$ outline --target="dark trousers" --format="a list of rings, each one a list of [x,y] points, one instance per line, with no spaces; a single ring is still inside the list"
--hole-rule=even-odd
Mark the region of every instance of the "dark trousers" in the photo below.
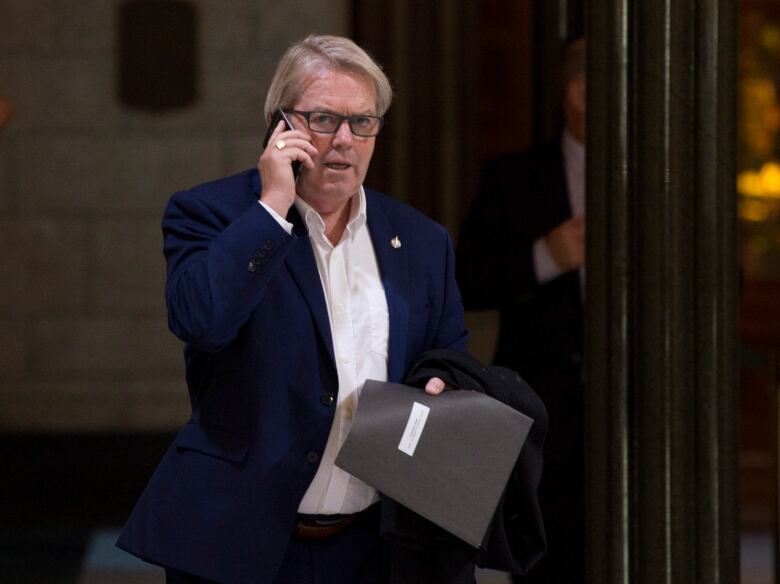
[[[544,466],[539,491],[539,497],[547,538],[547,550],[545,554],[526,576],[513,578],[516,584],[585,584],[584,555],[585,534],[584,519],[584,459],[583,406],[578,396],[582,394],[554,396],[540,392],[546,403],[550,417],[547,438],[544,445]]]
[[[445,550],[435,549],[425,551],[396,546],[391,548],[390,555],[390,573],[389,584],[476,584],[475,575],[475,567],[460,546]]]
[[[387,560],[379,535],[379,514],[377,508],[377,512],[370,512],[340,533],[322,541],[300,539],[296,535],[292,537],[278,574],[271,583],[258,582],[255,584],[384,584],[387,576]],[[166,569],[166,584],[218,584],[211,581],[170,569]]]

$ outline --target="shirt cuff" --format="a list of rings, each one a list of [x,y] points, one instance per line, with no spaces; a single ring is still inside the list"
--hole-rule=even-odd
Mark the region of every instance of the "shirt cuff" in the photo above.
[[[269,213],[286,232],[291,236],[292,232],[293,224],[289,222],[284,218],[282,217],[268,205],[262,201],[258,201],[260,205],[264,207]]]
[[[546,283],[560,276],[563,272],[557,264],[550,253],[543,238],[540,238],[535,241],[533,248],[533,256],[534,268],[537,280],[541,284]]]

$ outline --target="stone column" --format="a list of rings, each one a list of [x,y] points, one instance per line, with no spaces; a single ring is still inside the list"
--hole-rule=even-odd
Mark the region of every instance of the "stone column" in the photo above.
[[[592,4],[586,17],[588,33],[588,279],[587,386],[589,550],[589,581],[602,584],[733,583],[738,582],[737,423],[737,236],[735,178],[736,0],[673,0],[666,2],[607,0]]]

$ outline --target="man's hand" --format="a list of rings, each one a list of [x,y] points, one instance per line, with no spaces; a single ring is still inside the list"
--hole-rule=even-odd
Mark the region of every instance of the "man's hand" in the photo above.
[[[427,383],[425,387],[426,394],[434,395],[438,395],[442,393],[445,388],[445,384],[443,380],[437,377],[432,377]]]
[[[549,232],[544,239],[546,246],[557,265],[565,272],[578,268],[583,264],[585,256],[585,228],[583,216],[575,216],[562,223]]]
[[[286,216],[295,199],[295,179],[293,175],[291,164],[296,160],[301,161],[306,168],[314,169],[313,157],[317,155],[317,150],[311,142],[308,134],[299,130],[285,130],[284,122],[280,121],[270,138],[267,146],[258,161],[258,170],[261,176],[262,189],[261,200],[282,217]]]

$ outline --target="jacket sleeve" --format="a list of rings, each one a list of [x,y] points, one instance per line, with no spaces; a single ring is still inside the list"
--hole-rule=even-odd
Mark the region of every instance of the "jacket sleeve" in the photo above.
[[[444,295],[443,307],[434,339],[431,348],[446,348],[466,352],[467,333],[465,328],[463,304],[458,286],[455,277],[455,259],[452,241],[447,231],[442,228],[446,239],[445,254]]]
[[[538,287],[533,264],[533,246],[537,233],[529,223],[529,214],[523,210],[524,184],[521,178],[525,173],[518,169],[509,176],[507,168],[510,164],[517,166],[517,161],[499,159],[485,168],[481,175],[479,191],[459,232],[457,275],[465,307],[469,309],[485,309],[498,308],[524,299],[536,293]]]
[[[194,190],[175,194],[168,203],[163,218],[164,253],[167,261],[165,290],[169,327],[176,336],[199,350],[213,353],[233,340],[263,297],[264,290],[280,266],[295,237],[287,234],[261,205],[253,204],[235,218],[229,216],[215,204],[208,204],[212,197],[202,197],[205,186]]]

